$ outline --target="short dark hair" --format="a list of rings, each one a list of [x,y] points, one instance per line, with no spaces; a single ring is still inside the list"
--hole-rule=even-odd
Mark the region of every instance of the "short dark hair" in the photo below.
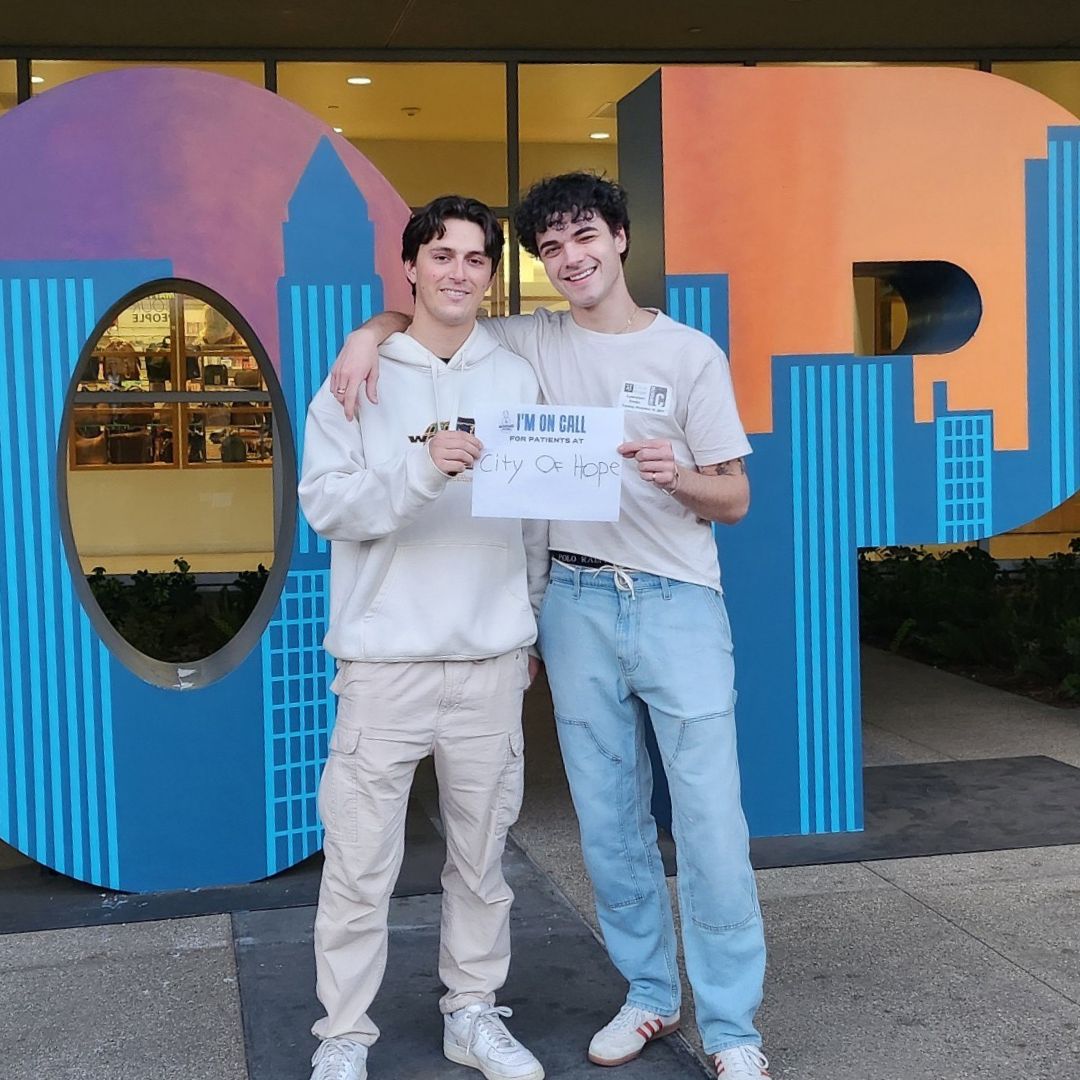
[[[514,223],[521,243],[530,254],[538,256],[537,236],[561,220],[576,222],[598,214],[607,224],[614,235],[621,227],[626,238],[626,250],[621,254],[624,262],[629,251],[630,225],[626,191],[618,183],[593,172],[579,171],[546,178],[533,185],[524,197],[514,216]]]
[[[488,206],[476,199],[454,195],[443,195],[433,200],[423,207],[413,212],[402,234],[402,261],[415,264],[421,246],[444,236],[446,231],[445,222],[450,219],[461,220],[479,225],[484,235],[484,252],[491,260],[493,276],[498,266],[502,255],[504,239],[502,228],[496,216]]]

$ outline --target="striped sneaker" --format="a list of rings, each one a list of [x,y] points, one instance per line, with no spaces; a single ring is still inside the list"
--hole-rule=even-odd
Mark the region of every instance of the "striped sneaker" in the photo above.
[[[745,1044],[725,1049],[713,1056],[718,1080],[759,1080],[770,1077],[767,1060],[758,1046],[750,1044]]]
[[[588,1058],[590,1062],[603,1066],[618,1066],[633,1060],[641,1053],[647,1043],[676,1031],[679,1027],[680,1017],[678,1012],[666,1017],[627,1003],[622,1006],[617,1015],[594,1036],[589,1045]]]

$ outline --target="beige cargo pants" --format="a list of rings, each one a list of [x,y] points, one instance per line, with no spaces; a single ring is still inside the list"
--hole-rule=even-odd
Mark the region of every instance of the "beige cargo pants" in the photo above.
[[[325,860],[315,924],[317,995],[327,1013],[311,1029],[318,1038],[345,1036],[370,1046],[380,1033],[367,1013],[383,979],[387,957],[389,900],[402,863],[407,800],[417,763],[430,754],[434,757],[447,850],[441,881],[443,889],[439,975],[447,990],[439,1005],[445,1014],[476,1000],[490,1003],[506,978],[510,956],[509,916],[513,895],[503,876],[501,862],[508,828],[519,815],[523,786],[522,696],[528,682],[526,650],[522,649],[486,661],[344,662],[332,687],[339,696],[336,722],[319,791],[319,810],[325,829]]]

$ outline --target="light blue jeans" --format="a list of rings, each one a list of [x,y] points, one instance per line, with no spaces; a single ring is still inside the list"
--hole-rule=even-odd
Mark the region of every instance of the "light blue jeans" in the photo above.
[[[644,734],[646,716],[653,725],[671,792],[685,961],[706,1053],[761,1040],[752,1020],[761,1001],[765,964],[765,944],[740,793],[736,744],[731,631],[721,594],[708,588],[642,573],[570,568],[555,562],[540,617],[540,646],[550,682],[562,754],[579,823],[585,861],[596,895],[597,914],[610,958],[630,984],[626,1001],[665,1016],[681,1006],[675,931],[651,807],[652,775]]]

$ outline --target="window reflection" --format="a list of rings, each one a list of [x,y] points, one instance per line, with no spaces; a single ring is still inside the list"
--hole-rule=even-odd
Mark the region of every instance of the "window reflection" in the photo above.
[[[618,102],[657,71],[658,65],[628,64],[544,64],[519,67],[519,165],[522,191],[546,176],[586,169],[618,179]],[[521,313],[531,313],[538,308],[565,309],[568,303],[551,287],[541,261],[521,248],[519,252]]]
[[[49,60],[33,60],[32,65],[32,79],[31,92],[36,96],[52,88],[88,75],[137,67],[173,67],[204,71],[239,79],[259,87],[264,87],[264,65],[259,62],[225,62],[211,63],[182,61],[172,62]]]
[[[136,391],[146,392],[201,391],[213,392],[243,390],[266,392],[266,385],[250,346],[222,313],[200,299],[176,293],[154,293],[135,302],[125,309],[97,342],[81,372],[78,387],[79,392]]]
[[[523,189],[545,176],[581,169],[590,169],[618,178],[617,148],[618,143],[617,112],[618,102],[658,70],[658,65],[632,64],[549,64],[545,65],[523,65],[519,68],[520,136],[519,158],[521,183]]]
[[[273,460],[273,436],[270,405],[251,401],[218,404],[206,403],[182,406],[182,428],[187,434],[186,449],[188,465],[222,464],[226,465],[249,464],[271,465]]]
[[[479,313],[480,317],[507,315],[511,313],[509,303],[510,265],[509,252],[509,221],[505,218],[499,218],[504,240],[503,254],[498,269],[486,294]]]
[[[86,572],[100,565],[109,573],[170,570],[176,557],[188,561],[197,573],[251,570],[273,562],[275,426],[269,391],[252,346],[219,308],[199,297],[177,292],[154,292],[131,301],[96,338],[77,375],[67,436],[68,500],[76,549]]]
[[[1036,90],[1066,108],[1076,116],[1080,116],[1080,61],[1040,61],[1036,62],[994,62],[991,73],[1008,78]]]
[[[17,83],[16,64],[14,60],[0,60],[0,116],[17,105]]]
[[[436,196],[453,192],[475,197],[495,207],[507,205],[505,66],[501,64],[462,63],[279,63],[278,92],[306,109],[359,148],[411,206],[423,205]]]

